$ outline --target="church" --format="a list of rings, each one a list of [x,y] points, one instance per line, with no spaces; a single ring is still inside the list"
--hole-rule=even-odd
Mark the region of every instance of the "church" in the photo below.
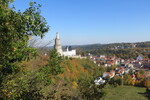
[[[56,49],[58,53],[62,56],[65,56],[72,57],[76,56],[76,50],[72,50],[71,47],[72,46],[67,46],[63,52],[62,48],[62,44],[61,46],[59,35],[57,31],[56,35],[54,47],[54,49]]]

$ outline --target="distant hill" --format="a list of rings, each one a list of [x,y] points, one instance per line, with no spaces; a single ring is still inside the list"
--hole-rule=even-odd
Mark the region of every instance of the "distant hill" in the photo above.
[[[105,45],[103,44],[89,44],[85,45],[73,45],[72,48],[79,49],[86,50],[99,49]]]
[[[94,55],[101,55],[114,56],[126,59],[127,58],[132,58],[137,59],[135,58],[139,55],[143,55],[144,58],[150,58],[150,41],[147,41],[145,42],[128,43],[118,43],[102,44],[94,44],[84,45],[80,45],[72,46],[72,48],[77,50],[77,54],[81,54],[83,56],[88,55],[86,54],[90,53]]]
[[[74,45],[71,47],[76,49],[83,50],[91,50],[104,49],[108,48],[113,49],[117,48],[120,49],[118,48],[123,49],[135,47],[140,48],[146,48],[150,47],[150,41],[145,41],[147,42],[142,42],[128,43],[117,43],[103,44],[96,44],[82,45]]]
[[[128,43],[117,43],[103,44],[93,44],[79,45],[68,45],[64,46],[66,45],[62,46],[63,50],[66,46],[70,46],[73,48],[71,49],[76,49],[80,51],[90,51],[88,50],[92,51],[90,50],[106,49],[117,49],[115,48],[120,49],[126,49],[131,48],[135,46],[137,48],[146,48],[150,47],[150,41],[145,41],[147,42],[142,42]],[[52,46],[48,47],[46,47],[51,49],[54,47]]]

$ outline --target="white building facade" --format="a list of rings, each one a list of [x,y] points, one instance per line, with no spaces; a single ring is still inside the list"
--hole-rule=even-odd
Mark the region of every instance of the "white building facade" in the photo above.
[[[66,51],[63,51],[63,55],[66,56],[76,56],[76,50],[69,50],[69,46],[68,48],[67,46]]]

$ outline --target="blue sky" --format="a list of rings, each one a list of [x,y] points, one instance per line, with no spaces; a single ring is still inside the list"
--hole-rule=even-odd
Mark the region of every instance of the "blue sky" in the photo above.
[[[45,37],[42,41],[49,41],[55,38],[56,31],[57,33],[58,31],[61,39],[61,43],[64,45],[80,45],[84,44],[103,43],[129,42],[131,42],[150,41],[150,0],[33,0],[42,5],[41,9],[42,13],[41,13],[46,19],[50,28],[50,32],[46,33]],[[22,9],[20,10],[24,11],[24,9],[28,7],[29,3],[32,0],[15,0],[14,4],[17,9]]]

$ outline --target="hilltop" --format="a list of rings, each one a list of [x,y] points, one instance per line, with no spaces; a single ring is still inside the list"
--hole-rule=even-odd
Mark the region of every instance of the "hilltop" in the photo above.
[[[121,50],[121,47],[123,47],[123,49],[132,48],[132,47],[134,43],[135,47],[140,48],[145,48],[150,47],[150,41],[145,41],[147,42],[142,42],[128,43],[116,43],[102,44],[94,44],[80,45],[74,45],[71,47],[81,50],[91,50],[104,49],[109,48],[107,49],[118,47],[119,46]]]
[[[100,95],[96,95],[96,94],[92,92],[96,88],[88,88],[92,85],[94,85],[93,80],[98,76],[102,74],[105,70],[100,70],[104,68],[102,68],[96,67],[98,66],[88,59],[83,59],[63,58],[61,63],[60,66],[56,64],[58,60],[55,63],[53,60],[49,59],[49,55],[47,56],[40,55],[28,61],[25,61],[20,65],[21,69],[17,74],[13,74],[6,77],[2,83],[1,90],[0,99],[20,99],[24,98],[26,100],[30,99],[35,100],[57,100],[55,99],[62,100],[87,100],[87,98],[93,98],[94,95],[96,97],[94,98],[99,98],[103,96],[102,92],[100,91],[94,91],[97,93],[101,93]],[[52,59],[56,59],[58,58],[53,57]],[[57,74],[55,73],[53,72],[57,72]]]

